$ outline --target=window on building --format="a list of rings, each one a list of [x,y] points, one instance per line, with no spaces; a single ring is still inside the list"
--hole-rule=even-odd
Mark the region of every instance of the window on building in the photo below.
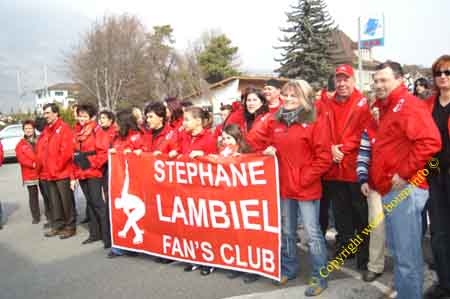
[[[55,91],[55,96],[64,96],[64,92],[60,91]]]

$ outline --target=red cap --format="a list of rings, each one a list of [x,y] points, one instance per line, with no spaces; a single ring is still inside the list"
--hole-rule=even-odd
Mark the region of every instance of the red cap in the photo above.
[[[335,71],[335,75],[343,74],[349,77],[352,77],[354,75],[353,68],[349,65],[344,64],[339,66],[338,66]]]

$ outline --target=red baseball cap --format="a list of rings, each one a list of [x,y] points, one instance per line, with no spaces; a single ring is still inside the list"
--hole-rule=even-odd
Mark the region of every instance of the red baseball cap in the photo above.
[[[354,74],[353,68],[349,65],[345,64],[338,66],[335,71],[335,75],[343,74],[349,77],[352,77]]]

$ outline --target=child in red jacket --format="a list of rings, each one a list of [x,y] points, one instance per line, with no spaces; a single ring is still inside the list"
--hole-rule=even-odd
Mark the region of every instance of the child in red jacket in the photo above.
[[[187,155],[191,158],[204,155],[216,153],[217,149],[216,139],[210,130],[212,119],[209,112],[199,107],[188,107],[184,113],[183,130],[177,134],[176,138],[171,141],[169,157],[175,157],[180,154]]]
[[[127,109],[118,112],[116,117],[118,129],[117,135],[116,136],[112,143],[112,147],[109,151],[110,154],[115,154],[118,152],[122,152],[125,154],[129,154],[133,152],[139,155],[145,148],[145,144],[143,135],[140,129],[136,119],[133,115],[131,109]],[[109,258],[113,258],[121,256],[125,254],[130,255],[137,255],[133,252],[125,250],[115,247],[111,247],[111,249],[107,256]],[[109,217],[106,217],[106,226],[110,227],[110,222]],[[110,205],[109,199],[108,201],[107,205]],[[109,212],[110,206],[107,207]]]
[[[246,141],[242,131],[238,125],[234,124],[230,124],[225,126],[222,131],[221,140],[219,148],[219,152],[220,156],[225,157],[229,157],[243,153],[250,153],[250,148]]]
[[[189,107],[184,111],[183,130],[178,133],[174,140],[171,140],[170,145],[169,157],[173,158],[179,155],[187,155],[191,158],[199,157],[205,155],[217,153],[217,147],[216,140],[213,134],[210,130],[210,126],[213,121],[209,112],[199,107]],[[199,268],[201,266],[194,264],[188,264],[183,270],[187,272],[193,271]],[[201,269],[207,272],[213,272],[208,268],[205,267]]]

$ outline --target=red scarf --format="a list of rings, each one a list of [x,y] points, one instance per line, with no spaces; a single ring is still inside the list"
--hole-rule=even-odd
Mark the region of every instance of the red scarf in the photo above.
[[[93,132],[97,126],[97,124],[95,121],[91,121],[82,126],[80,131],[76,134],[76,141],[79,143],[81,143],[87,139]]]

